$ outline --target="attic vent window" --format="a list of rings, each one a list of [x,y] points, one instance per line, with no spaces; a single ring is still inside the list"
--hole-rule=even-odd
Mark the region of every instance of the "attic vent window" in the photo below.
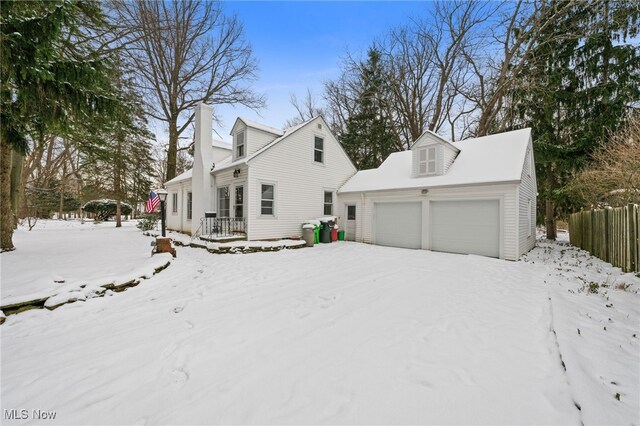
[[[322,125],[323,124],[319,123],[318,122],[317,127],[319,130],[322,130]]]
[[[429,147],[418,150],[418,175],[429,175],[436,174],[437,170],[437,165],[436,161],[437,155],[436,147]]]

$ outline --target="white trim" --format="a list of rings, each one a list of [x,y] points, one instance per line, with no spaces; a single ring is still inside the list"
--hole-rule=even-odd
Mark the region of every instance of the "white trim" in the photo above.
[[[230,217],[231,211],[231,196],[230,187],[231,187],[228,183],[227,185],[219,186],[216,187],[216,191],[215,196],[216,194],[217,217],[220,218],[225,217]],[[227,191],[228,203],[227,210],[228,208],[228,214],[227,216],[223,216],[222,214],[220,200],[220,190],[222,189],[226,189]]]
[[[313,154],[312,159],[314,164],[323,165],[325,164],[326,155],[325,142],[325,137],[324,135],[320,135],[314,132],[314,136],[313,140],[312,149]],[[322,149],[320,150],[316,149],[316,148],[315,143],[317,138],[322,140]],[[322,155],[322,161],[316,161],[315,157],[316,151],[320,151]]]
[[[172,192],[172,200],[171,198],[172,204],[172,212],[171,210],[172,215],[177,215],[178,213],[178,192]]]
[[[322,191],[321,205],[322,213],[323,216],[336,216],[335,211],[336,213],[336,206],[337,194],[335,189],[327,188],[323,188]],[[331,193],[332,198],[331,201],[331,213],[327,214],[324,212],[325,204],[327,204],[325,201],[325,193],[328,193],[327,192]]]
[[[277,182],[273,181],[261,180],[257,181],[258,186],[257,190],[258,195],[257,216],[260,218],[270,218],[277,219],[277,205],[278,207],[277,196],[278,192],[277,187]],[[273,208],[272,206],[273,214],[262,214],[262,185],[268,185],[273,186]]]
[[[233,157],[234,161],[240,159],[245,158],[247,151],[247,132],[245,127],[234,134],[233,139]],[[237,155],[238,147],[241,146],[243,151],[243,155]],[[242,144],[238,144],[238,136],[242,134]]]
[[[463,196],[457,195],[453,195],[449,196],[445,195],[441,195],[433,197],[428,197],[427,204],[426,226],[427,238],[427,245],[426,249],[431,250],[433,245],[432,240],[433,233],[431,231],[431,202],[448,201],[499,201],[499,258],[504,260],[504,201],[505,195],[483,195],[467,195]]]
[[[189,222],[192,220],[193,214],[193,191],[191,190],[187,191],[186,202],[186,221]]]

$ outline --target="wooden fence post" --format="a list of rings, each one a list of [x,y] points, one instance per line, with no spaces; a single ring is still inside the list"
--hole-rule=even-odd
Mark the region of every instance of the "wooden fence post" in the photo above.
[[[636,258],[636,248],[637,244],[636,241],[637,235],[635,227],[635,223],[634,204],[628,204],[627,208],[628,212],[627,217],[628,217],[629,241],[629,271],[637,271]]]

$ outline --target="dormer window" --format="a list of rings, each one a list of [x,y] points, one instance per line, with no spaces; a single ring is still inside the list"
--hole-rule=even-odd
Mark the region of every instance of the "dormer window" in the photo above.
[[[418,164],[419,175],[431,175],[436,173],[437,169],[436,161],[437,155],[436,146],[424,148],[419,150],[418,155],[419,155]]]
[[[236,158],[241,158],[245,156],[245,133],[246,132],[242,131],[236,134],[235,146],[235,150]]]
[[[436,147],[430,147],[426,149],[428,154],[427,159],[427,174],[432,174],[436,173]]]

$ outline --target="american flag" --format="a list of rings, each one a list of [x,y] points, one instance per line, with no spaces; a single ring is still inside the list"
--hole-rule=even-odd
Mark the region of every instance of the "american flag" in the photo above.
[[[156,208],[160,202],[159,196],[153,191],[151,191],[149,195],[149,199],[147,200],[146,207],[145,209],[146,213],[152,213]]]

